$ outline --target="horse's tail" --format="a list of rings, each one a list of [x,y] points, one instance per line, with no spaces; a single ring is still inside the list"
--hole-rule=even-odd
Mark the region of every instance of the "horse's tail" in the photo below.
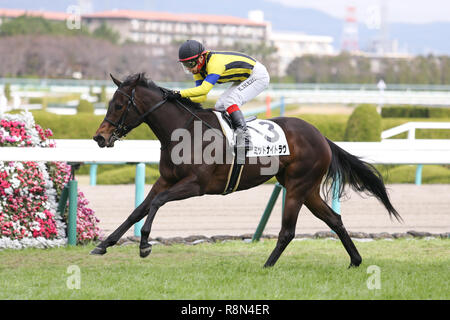
[[[361,160],[357,157],[347,152],[328,139],[327,140],[332,152],[332,159],[325,180],[324,186],[328,186],[327,195],[333,190],[336,183],[339,183],[338,196],[340,198],[344,195],[344,186],[349,185],[356,191],[369,193],[382,202],[391,217],[394,216],[398,221],[402,221],[402,219],[391,203],[384,184],[382,176],[378,170],[372,165]]]

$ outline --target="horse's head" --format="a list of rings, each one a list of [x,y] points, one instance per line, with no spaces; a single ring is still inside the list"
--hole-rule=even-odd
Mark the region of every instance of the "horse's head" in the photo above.
[[[135,101],[135,90],[137,83],[142,80],[143,74],[138,74],[128,79],[123,83],[110,74],[113,81],[118,87],[109,103],[106,115],[103,121],[97,130],[93,139],[97,142],[100,147],[114,147],[114,142],[124,136],[135,127],[136,127],[141,113]]]

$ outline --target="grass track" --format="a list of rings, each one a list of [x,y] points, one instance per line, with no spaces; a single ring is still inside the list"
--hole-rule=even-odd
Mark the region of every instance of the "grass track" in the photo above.
[[[237,241],[212,244],[160,246],[154,246],[152,254],[146,259],[139,258],[137,245],[110,248],[107,254],[101,257],[87,255],[94,246],[79,246],[71,248],[8,250],[0,251],[0,299],[153,299],[157,300],[190,299],[250,299],[290,300],[313,299],[450,299],[450,239],[415,240],[402,240],[391,241],[381,240],[370,242],[357,242],[356,246],[363,258],[363,263],[359,268],[347,269],[350,260],[340,242],[332,240],[313,240],[295,241],[290,244],[274,268],[261,268],[275,245],[274,239],[248,244]],[[371,275],[366,272],[370,264],[380,267],[381,289],[369,290],[366,283]],[[80,290],[68,289],[66,280],[73,275],[67,271],[70,264],[80,267],[81,285]]]

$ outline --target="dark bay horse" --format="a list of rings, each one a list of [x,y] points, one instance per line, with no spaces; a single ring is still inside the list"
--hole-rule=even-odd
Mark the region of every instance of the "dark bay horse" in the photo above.
[[[155,214],[161,206],[170,201],[174,201],[207,194],[222,194],[227,183],[231,163],[187,163],[175,164],[171,153],[178,142],[172,140],[172,134],[176,129],[183,128],[194,134],[193,120],[200,121],[204,128],[220,128],[220,124],[211,109],[205,109],[187,99],[175,101],[166,99],[163,88],[146,79],[144,74],[137,74],[128,77],[123,83],[111,76],[118,88],[110,101],[106,116],[93,137],[100,147],[113,147],[115,142],[140,124],[146,123],[162,143],[159,166],[160,176],[145,199],[118,228],[95,248],[90,254],[105,254],[108,247],[113,246],[128,229],[147,215],[145,222],[141,230],[140,249],[140,257],[147,257],[151,251],[151,245],[148,240]],[[277,163],[277,170],[269,175],[260,173],[263,164],[255,163],[244,165],[237,191],[251,188],[261,184],[274,176],[287,189],[281,229],[276,246],[264,266],[273,266],[295,235],[295,229],[298,215],[303,203],[317,217],[326,223],[338,236],[350,257],[350,266],[360,266],[362,259],[343,225],[340,215],[336,214],[320,196],[321,185],[329,193],[336,178],[340,180],[339,197],[343,194],[345,184],[360,192],[365,192],[378,198],[385,207],[391,217],[401,218],[390,202],[386,189],[380,174],[373,166],[348,153],[326,138],[312,125],[298,118],[279,117],[271,119],[285,131],[291,155],[272,157]],[[225,150],[225,139],[217,138]],[[201,151],[206,147],[206,142],[202,142]]]

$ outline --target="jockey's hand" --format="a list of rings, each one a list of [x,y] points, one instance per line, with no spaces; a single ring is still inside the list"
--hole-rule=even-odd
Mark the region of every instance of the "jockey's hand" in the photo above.
[[[165,93],[165,98],[169,100],[175,100],[182,97],[181,96],[181,95],[179,91],[167,90],[166,95]]]

